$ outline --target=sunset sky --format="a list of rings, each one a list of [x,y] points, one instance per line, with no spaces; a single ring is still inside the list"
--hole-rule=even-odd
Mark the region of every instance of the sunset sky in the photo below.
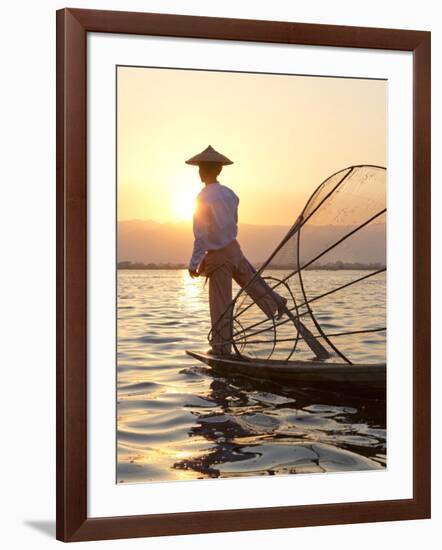
[[[386,165],[386,107],[387,81],[169,69],[118,67],[118,217],[119,221],[136,219],[169,222],[191,219],[194,198],[202,187],[197,168],[188,165],[184,162],[210,145],[234,161],[233,165],[224,167],[217,180],[233,189],[240,198],[239,219],[242,223],[291,225],[312,192],[329,174],[353,164],[369,164]]]

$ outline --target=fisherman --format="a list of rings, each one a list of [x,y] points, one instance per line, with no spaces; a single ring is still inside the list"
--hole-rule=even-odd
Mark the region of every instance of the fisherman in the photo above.
[[[259,275],[244,255],[237,240],[238,207],[239,199],[230,188],[220,183],[217,179],[224,165],[229,165],[234,163],[209,145],[204,151],[185,161],[187,164],[199,166],[200,179],[206,185],[197,196],[193,221],[194,243],[193,251],[189,265],[189,273],[192,278],[204,275],[209,279],[209,303],[212,329],[210,339],[211,349],[207,352],[216,355],[230,355],[232,351],[231,341],[232,337],[231,306],[232,298],[232,278],[242,287],[246,286],[246,292],[269,318],[280,318],[286,308],[287,300],[274,291]]]

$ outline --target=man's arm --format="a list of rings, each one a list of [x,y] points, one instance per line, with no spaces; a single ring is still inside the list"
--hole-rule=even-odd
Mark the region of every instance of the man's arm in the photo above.
[[[238,210],[239,202],[239,198],[235,193],[236,200],[236,204],[234,218],[235,216],[235,222],[238,223]]]
[[[208,242],[207,238],[208,234],[208,230],[207,207],[202,200],[197,199],[196,206],[193,218],[193,222],[194,244],[192,256],[189,263],[189,271],[195,273],[208,248]]]

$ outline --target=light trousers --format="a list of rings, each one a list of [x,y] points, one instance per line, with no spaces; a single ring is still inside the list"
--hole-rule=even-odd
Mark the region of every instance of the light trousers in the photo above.
[[[222,354],[231,353],[232,349],[231,343],[233,330],[231,317],[232,287],[232,279],[242,288],[255,276],[256,271],[244,255],[238,243],[235,239],[223,249],[208,251],[200,264],[199,273],[209,278],[209,304],[212,329],[210,343],[214,351]],[[253,282],[244,290],[269,318],[273,317],[279,306],[285,300],[274,290],[258,275]]]

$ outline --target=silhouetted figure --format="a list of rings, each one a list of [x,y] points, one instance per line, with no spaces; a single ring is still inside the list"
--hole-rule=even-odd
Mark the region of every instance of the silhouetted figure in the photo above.
[[[189,265],[189,273],[192,278],[204,274],[209,280],[209,300],[212,329],[210,354],[225,355],[231,353],[232,326],[230,310],[232,299],[232,279],[243,288],[255,275],[256,271],[244,255],[237,240],[238,207],[239,199],[230,188],[220,183],[217,179],[224,165],[234,164],[231,160],[216,151],[209,145],[204,151],[186,161],[187,164],[199,166],[199,175],[205,186],[198,195],[193,219],[194,245],[192,256]],[[277,314],[278,318],[285,310],[287,300],[271,289],[258,274],[253,283],[247,286],[246,292],[269,318]]]

